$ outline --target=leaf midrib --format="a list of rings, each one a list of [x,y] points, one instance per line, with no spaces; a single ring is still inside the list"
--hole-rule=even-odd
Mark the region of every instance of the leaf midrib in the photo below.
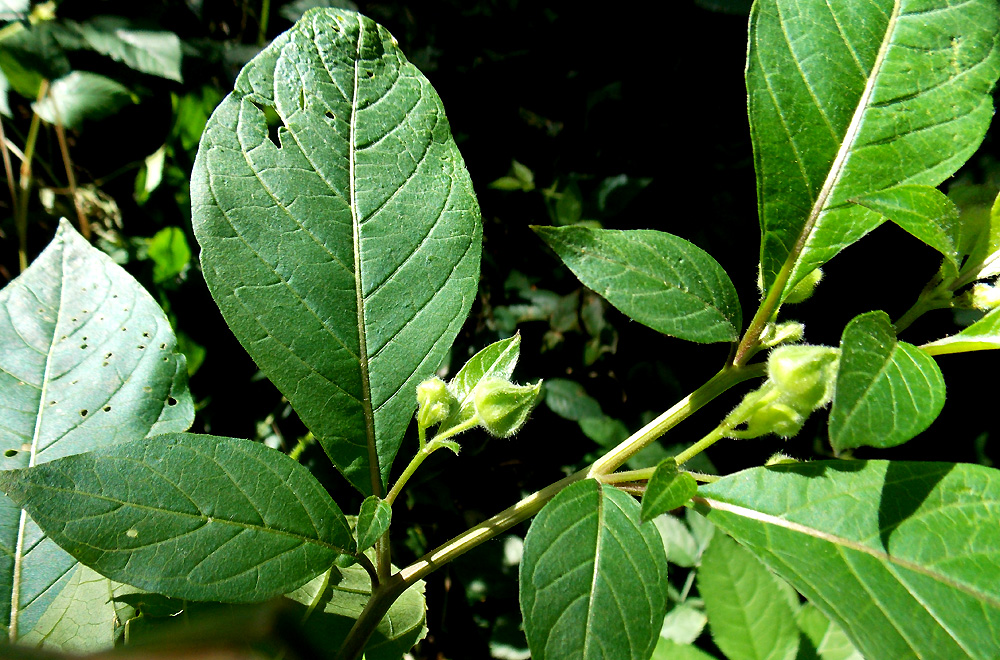
[[[713,509],[725,512],[764,524],[769,524],[824,541],[839,547],[850,549],[867,555],[880,562],[904,568],[929,578],[952,589],[960,591],[965,594],[982,601],[1000,610],[1000,600],[989,595],[976,590],[965,584],[913,562],[876,549],[859,542],[805,525],[738,505],[696,495],[692,500]]]
[[[357,125],[361,51],[364,38],[364,24],[360,15],[356,15],[359,29],[354,62],[354,73],[351,108],[350,133],[348,142],[349,158],[349,206],[351,211],[356,303],[359,343],[359,362],[362,390],[362,407],[365,420],[369,473],[373,495],[382,497],[382,480],[375,435],[367,345],[363,287],[362,287],[360,241],[360,219],[358,215],[356,183],[356,129]]]

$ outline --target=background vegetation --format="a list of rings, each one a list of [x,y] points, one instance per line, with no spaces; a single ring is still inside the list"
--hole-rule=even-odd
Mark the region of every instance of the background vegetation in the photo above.
[[[713,255],[733,277],[746,308],[753,308],[759,234],[743,78],[748,1],[690,0],[630,12],[593,12],[574,2],[531,3],[515,0],[339,3],[321,0],[172,0],[35,3],[32,8],[7,0],[14,12],[33,9],[37,24],[17,34],[19,13],[2,13],[9,25],[0,31],[0,68],[11,86],[3,124],[7,141],[21,151],[30,142],[34,77],[54,80],[73,71],[97,72],[123,87],[105,92],[64,135],[72,179],[67,174],[56,125],[40,125],[26,198],[16,152],[7,176],[26,205],[28,260],[50,241],[60,216],[87,218],[93,240],[143,282],[169,313],[187,357],[198,414],[193,431],[256,439],[289,450],[305,436],[305,429],[227,330],[196,266],[187,186],[200,132],[242,65],[310,6],[348,5],[386,26],[438,90],[479,195],[484,221],[485,250],[479,298],[452,354],[456,367],[476,350],[519,329],[522,335],[521,382],[547,379],[546,402],[513,440],[464,437],[461,458],[435,453],[394,516],[397,563],[404,563],[560,476],[579,468],[709,377],[702,364],[722,364],[727,347],[686,345],[630,321],[581,285],[529,229],[529,225],[588,223],[616,229],[656,228],[687,238]],[[425,658],[518,658],[527,654],[520,632],[516,585],[517,536],[493,541],[430,576],[427,587],[429,636],[416,651]],[[912,282],[929,280],[940,262],[932,250],[888,223],[827,267],[825,281],[799,311],[809,341],[836,345],[844,324],[860,312],[883,308],[895,319],[917,298]],[[991,463],[998,457],[989,414],[990,390],[974,386],[985,377],[981,355],[952,355],[940,362],[950,389],[944,413],[922,437],[894,450],[857,450],[858,457]],[[65,38],[24,38],[41,24],[88,25],[98,16],[120,17],[134,26],[176,33],[183,57],[177,74],[143,69],[91,46],[72,47]],[[777,450],[803,460],[830,454],[815,418],[799,436],[787,442],[774,438],[722,443],[709,453],[715,469],[724,473],[760,463]],[[1000,188],[996,141],[990,133],[978,155],[945,187],[966,213],[991,202]],[[19,273],[17,212],[9,196],[0,194],[0,286]],[[344,511],[356,511],[361,499],[332,469],[319,447],[309,447],[301,460],[329,483]],[[738,393],[721,399],[670,441],[690,443],[712,427],[738,401]],[[940,311],[920,320],[905,336],[913,344],[945,335],[951,312]],[[632,466],[654,465],[668,449],[653,447]],[[680,590],[686,574],[672,575]]]

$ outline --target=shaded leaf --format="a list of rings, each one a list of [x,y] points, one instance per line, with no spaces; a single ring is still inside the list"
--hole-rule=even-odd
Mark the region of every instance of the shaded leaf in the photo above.
[[[33,629],[21,638],[20,642],[28,646],[51,648],[67,652],[85,653],[106,650],[114,646],[118,624],[114,593],[115,583],[83,565],[77,564],[63,588],[40,618]]]
[[[780,579],[776,577],[749,552],[725,535],[716,534],[705,552],[697,576],[698,590],[704,601],[713,640],[730,660],[792,660],[796,655],[799,645],[799,633],[794,622],[794,612],[783,594]]]
[[[996,658],[1000,653],[1000,637],[989,632],[1000,629],[1000,584],[996,579],[996,566],[1000,564],[1000,526],[995,525],[1000,505],[1000,472],[977,465],[872,461],[821,461],[746,470],[701,487],[695,506],[792,585],[844,630],[865,658]]]
[[[108,256],[92,247],[64,220],[51,243],[23,273],[0,292],[0,469],[34,466],[61,457],[156,434],[186,430],[194,420],[194,408],[187,386],[187,369],[165,314],[151,296]],[[6,636],[14,640],[31,630],[54,598],[63,590],[76,563],[8,499],[0,495],[0,618]],[[15,593],[19,603],[10,606]]]
[[[638,525],[639,505],[630,496],[593,480],[585,480],[568,486],[551,500],[534,519],[526,537],[520,575],[520,599],[526,635],[534,660],[555,660],[563,658],[645,660],[652,653],[666,609],[666,561],[661,540],[652,525]]]
[[[935,420],[945,403],[945,383],[937,364],[928,354],[913,345],[896,341],[892,325],[886,313],[878,311],[858,315],[845,327],[841,341],[841,354],[829,424],[829,438],[836,451],[863,446],[892,447],[905,442],[924,430]]]
[[[533,227],[536,231],[583,283],[631,318],[660,332],[683,339],[705,343],[737,340],[742,325],[740,306],[734,286],[723,269],[710,255],[691,243],[668,233],[649,230],[607,230],[572,227]]]
[[[807,637],[815,652],[815,657],[821,660],[864,660],[857,651],[844,632],[814,605],[807,603],[796,613],[795,620],[799,628]]]
[[[208,122],[195,163],[191,187],[193,222],[207,283],[230,328],[261,369],[283,393],[347,479],[366,495],[381,490],[416,405],[414,389],[440,366],[476,295],[481,247],[481,226],[478,205],[439,98],[426,79],[405,59],[389,32],[363,16],[333,9],[311,11],[250,62]],[[272,143],[264,111],[273,112],[281,124]]]
[[[681,644],[665,638],[660,638],[658,641],[650,660],[715,660],[715,656],[709,654],[692,645],[685,644]]]
[[[670,515],[656,517],[653,521],[663,540],[666,556],[669,562],[684,567],[694,567],[700,560],[701,552],[704,548],[699,548],[695,539],[682,520]]]
[[[391,506],[383,500],[374,496],[370,496],[363,501],[358,516],[356,528],[358,551],[363,551],[373,546],[389,527],[391,520]]]
[[[954,266],[958,266],[958,246],[960,239],[960,229],[958,208],[949,198],[935,188],[927,186],[902,185],[858,197],[853,201],[884,216],[912,235],[943,254]]]
[[[955,5],[943,1],[885,0],[847,4],[814,0],[792,3],[781,0],[759,0],[750,18],[750,43],[746,75],[762,237],[761,262],[764,289],[769,292],[787,260],[794,260],[784,291],[883,222],[881,215],[850,201],[900,185],[937,186],[957,170],[977,148],[993,115],[990,93],[1000,71],[1000,52],[997,48],[998,14],[994,0],[972,0]]]
[[[45,97],[32,104],[32,109],[45,121],[51,124],[60,124],[66,127],[78,129],[85,119],[100,119],[111,115],[132,101],[131,94],[127,88],[110,78],[86,71],[74,71],[52,82]]]
[[[289,457],[253,441],[187,434],[168,434],[60,459],[32,468],[0,472],[0,485],[8,496],[22,506],[51,538],[76,558],[110,578],[175,598],[229,602],[255,602],[288,592],[325,570],[340,553],[350,551],[354,544],[345,516],[307,469]]]
[[[649,481],[642,499],[640,519],[644,522],[684,505],[697,491],[697,484],[691,475],[684,472],[678,472],[677,462],[671,457],[660,462]]]
[[[182,78],[181,71],[182,49],[180,40],[177,35],[169,31],[141,29],[122,16],[97,16],[82,23],[67,21],[67,26],[76,31],[83,43],[79,46],[89,48],[125,64],[134,70],[181,82]]]
[[[981,350],[1000,349],[1000,308],[993,310],[981,319],[955,335],[922,345],[921,347],[928,355],[936,355]]]
[[[566,379],[555,378],[545,381],[544,392],[545,402],[548,408],[561,417],[574,421],[579,421],[586,418],[602,417],[603,413],[599,402],[588,395],[582,385],[574,381]]]
[[[356,565],[348,568],[332,567],[329,583],[326,585],[322,575],[285,596],[308,607],[315,603],[317,607],[304,624],[305,632],[317,642],[316,646],[326,651],[323,657],[333,660],[341,643],[363,610],[371,594],[371,580],[367,572]],[[378,625],[364,651],[366,660],[398,660],[426,635],[426,606],[423,581],[417,581],[398,598]],[[320,595],[320,588],[326,588]]]

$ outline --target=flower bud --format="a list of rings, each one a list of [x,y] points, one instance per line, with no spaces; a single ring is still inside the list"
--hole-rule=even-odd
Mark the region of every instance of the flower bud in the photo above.
[[[995,308],[1000,307],[1000,288],[990,284],[982,283],[978,283],[973,286],[971,296],[971,306],[976,309],[984,311],[990,311]]]
[[[485,378],[477,384],[473,393],[475,409],[481,425],[492,435],[503,438],[510,437],[522,427],[538,399],[541,389],[541,380],[533,385],[516,385],[502,378]]]
[[[420,383],[417,387],[417,398],[418,404],[417,421],[419,426],[425,429],[443,421],[449,416],[453,406],[458,402],[448,389],[446,383],[439,378],[435,376]]]
[[[768,360],[768,376],[781,393],[781,399],[797,410],[808,413],[829,403],[832,397],[839,358],[839,349],[823,346],[796,345],[779,347],[771,351]]]
[[[793,304],[803,302],[812,296],[817,285],[822,280],[823,274],[821,269],[817,268],[807,275],[793,287],[783,301],[787,304]]]

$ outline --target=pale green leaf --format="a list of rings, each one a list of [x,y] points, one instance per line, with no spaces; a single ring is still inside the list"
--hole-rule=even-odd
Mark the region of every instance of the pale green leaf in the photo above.
[[[368,602],[371,591],[371,579],[365,570],[356,565],[346,568],[332,567],[328,584],[322,575],[285,596],[303,605],[316,607],[304,624],[305,631],[323,642],[324,658],[334,659],[341,643]],[[392,605],[375,630],[364,651],[366,660],[398,660],[427,634],[424,581],[419,580],[405,591]]]
[[[470,419],[475,413],[474,394],[476,386],[485,378],[497,378],[509,380],[518,361],[520,346],[520,335],[516,334],[509,338],[495,342],[484,348],[471,357],[448,383],[448,387],[458,402],[458,407],[442,427],[454,426]]]
[[[74,71],[52,82],[45,97],[33,103],[32,108],[42,119],[51,124],[59,124],[68,128],[79,129],[85,119],[100,119],[113,114],[126,105],[132,102],[131,94],[128,89],[116,81],[101,75],[84,71]]]
[[[363,551],[373,546],[389,527],[391,520],[391,506],[385,501],[372,495],[363,501],[357,520],[356,531],[358,550]]]
[[[824,0],[759,0],[750,16],[750,42],[746,75],[762,237],[761,264],[765,290],[770,290],[783,267],[792,268],[784,291],[883,222],[880,214],[851,203],[855,199],[901,185],[937,186],[955,172],[976,150],[993,116],[990,93],[1000,71],[997,37],[1000,16],[994,0],[971,0],[955,4],[942,0],[873,0],[862,3],[843,3]]]
[[[533,660],[558,660],[563,659],[646,660],[654,648],[666,610],[667,566],[661,540],[652,524],[639,526],[639,505],[631,497],[614,488],[590,479],[569,486],[552,499],[535,518],[526,537],[520,572],[520,600],[526,634]]]
[[[958,208],[949,198],[935,188],[928,186],[902,185],[861,196],[853,200],[857,204],[880,214],[942,254],[957,268],[959,264],[958,246],[961,238]]]
[[[697,492],[697,484],[691,475],[684,472],[679,472],[676,461],[672,458],[668,458],[659,463],[649,481],[642,498],[640,519],[644,522],[669,511],[682,506]]]
[[[113,599],[115,583],[83,565],[77,564],[68,581],[40,618],[33,629],[20,639],[20,643],[29,646],[48,648],[68,652],[85,653],[107,650],[114,646],[118,626],[116,605]]]
[[[227,602],[256,602],[293,590],[330,566],[340,553],[351,551],[354,544],[345,516],[307,469],[288,456],[253,441],[187,434],[168,434],[60,459],[31,468],[0,472],[0,486],[11,499],[23,506],[48,535],[78,560],[110,578],[170,597]]]
[[[342,473],[366,495],[382,489],[416,405],[414,389],[440,366],[476,295],[481,247],[481,225],[478,205],[439,98],[426,79],[405,59],[389,32],[361,15],[333,9],[311,11],[250,62],[208,122],[195,163],[191,187],[193,221],[206,281],[230,328],[262,370],[284,394]],[[278,119],[276,143],[270,139],[265,109]]]
[[[668,233],[649,230],[609,230],[572,227],[534,227],[536,231],[583,283],[631,318],[660,332],[683,339],[705,343],[737,340],[742,325],[740,305],[734,286],[723,269],[710,255],[691,243]]]
[[[842,629],[834,623],[812,604],[807,603],[799,609],[795,617],[796,623],[801,631],[805,634],[813,648],[816,657],[820,660],[864,660],[854,647]]]
[[[689,644],[694,642],[701,634],[707,623],[707,617],[703,611],[682,603],[675,606],[665,616],[660,632],[660,637],[668,639],[681,644]]]
[[[841,354],[829,424],[829,435],[832,446],[836,451],[863,446],[886,448],[906,442],[927,428],[942,410],[945,400],[945,385],[943,377],[934,359],[919,348],[904,342],[897,342],[891,322],[885,312],[869,312],[856,317],[845,327],[841,341]]]
[[[154,261],[153,276],[155,283],[162,283],[172,280],[183,273],[187,269],[192,255],[183,231],[178,227],[167,227],[157,232],[149,242],[147,255]]]
[[[992,659],[1000,657],[1000,583],[996,578],[1000,555],[1000,471],[976,465],[871,461],[828,461],[750,469],[700,487],[696,507],[785,579],[844,630],[864,657],[874,660],[921,657],[940,659]]]
[[[920,346],[928,355],[935,355],[982,350],[1000,349],[1000,308],[993,310],[981,319],[955,335],[940,339]]]
[[[684,567],[694,567],[700,560],[701,554],[704,548],[699,548],[695,539],[683,521],[671,515],[656,517],[653,522],[660,534],[664,545],[666,556],[669,562]]]
[[[707,653],[692,645],[681,644],[665,638],[660,638],[658,641],[650,660],[716,660],[715,657]]]
[[[792,660],[798,651],[799,633],[794,622],[794,613],[783,594],[779,580],[749,552],[724,534],[716,534],[704,554],[697,576],[698,591],[704,601],[713,639],[729,660]]]
[[[82,23],[66,21],[66,25],[77,33],[82,41],[81,47],[86,47],[125,64],[134,70],[181,82],[182,78],[181,71],[182,49],[180,39],[173,32],[140,28],[123,17],[106,15],[92,18]]]
[[[193,404],[187,388],[187,370],[164,312],[149,294],[109,257],[91,246],[63,220],[52,242],[25,271],[0,292],[0,470],[39,464],[61,457],[156,434],[187,430],[194,418]],[[77,562],[48,539],[27,515],[5,497],[0,497],[0,619],[4,636],[16,640],[35,626],[44,611],[65,586]],[[19,603],[10,606],[15,593]]]

